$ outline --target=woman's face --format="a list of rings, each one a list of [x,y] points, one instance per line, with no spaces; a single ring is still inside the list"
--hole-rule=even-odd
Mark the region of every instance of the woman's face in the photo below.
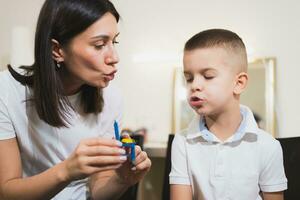
[[[67,94],[76,93],[83,84],[103,88],[107,86],[111,80],[113,80],[117,70],[115,65],[120,61],[114,45],[117,43],[116,38],[118,36],[117,23],[116,18],[111,13],[107,13],[89,27],[85,31],[74,37],[68,45],[62,51],[64,61],[64,67],[60,70],[63,83]]]

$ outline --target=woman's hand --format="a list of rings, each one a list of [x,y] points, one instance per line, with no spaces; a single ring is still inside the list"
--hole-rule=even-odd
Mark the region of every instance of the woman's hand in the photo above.
[[[63,170],[63,176],[66,181],[71,181],[81,179],[91,175],[98,172],[109,170],[113,170],[119,168],[121,164],[125,162],[127,158],[125,155],[125,150],[121,148],[122,144],[121,142],[111,139],[95,138],[90,139],[86,139],[81,141],[75,150],[70,156],[69,158],[62,162]]]
[[[151,161],[148,157],[146,152],[141,150],[140,146],[136,145],[135,148],[136,157],[135,161],[135,165],[133,165],[129,159],[119,168],[116,170],[118,177],[119,175],[120,181],[124,184],[129,185],[133,185],[140,181],[146,174],[150,169],[151,167]]]

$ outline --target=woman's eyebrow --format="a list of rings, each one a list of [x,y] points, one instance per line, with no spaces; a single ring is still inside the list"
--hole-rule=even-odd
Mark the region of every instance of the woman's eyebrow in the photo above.
[[[107,40],[111,37],[108,35],[103,34],[99,35],[91,37],[91,39],[100,39]]]
[[[116,39],[120,34],[120,32],[118,32],[114,37],[113,39]]]
[[[107,40],[111,37],[109,35],[105,34],[99,34],[101,35],[97,35],[90,38],[93,39],[100,39]],[[119,36],[120,33],[118,33],[112,38],[114,39]]]

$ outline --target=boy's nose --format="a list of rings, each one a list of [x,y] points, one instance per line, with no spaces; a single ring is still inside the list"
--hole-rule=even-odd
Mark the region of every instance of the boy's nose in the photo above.
[[[194,79],[191,86],[191,90],[194,91],[202,91],[203,90],[203,86],[204,86],[201,80],[199,79]]]

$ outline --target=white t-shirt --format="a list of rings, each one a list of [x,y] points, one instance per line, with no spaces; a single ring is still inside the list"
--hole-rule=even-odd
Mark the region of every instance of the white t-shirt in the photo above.
[[[119,123],[121,119],[122,108],[120,95],[116,89],[110,86],[104,89],[103,93],[104,101],[104,107],[102,112],[98,115],[90,114],[84,117],[80,115],[76,112],[72,112],[71,125],[67,128],[57,128],[50,126],[43,121],[39,119],[34,107],[30,101],[25,101],[32,93],[31,89],[22,85],[14,79],[8,71],[4,71],[0,73],[0,140],[10,139],[16,137],[20,150],[24,177],[36,175],[61,162],[67,158],[75,149],[81,140],[85,138],[98,137],[105,137],[110,138],[114,137],[114,133],[113,124],[116,119]],[[56,200],[81,200],[86,199],[87,187],[87,179],[75,181],[70,184],[52,199]],[[76,108],[79,104],[80,93],[69,97],[71,104]]]
[[[237,132],[224,142],[221,141],[205,127],[204,119],[198,116],[193,120],[187,129],[180,133],[176,134],[172,145],[172,167],[170,175],[170,184],[192,185],[193,199],[221,200],[225,199],[236,200],[261,200],[259,193],[260,191],[267,192],[273,192],[287,190],[287,180],[284,173],[282,149],[279,142],[266,132],[258,128],[252,113],[249,108],[241,105],[241,112],[243,119]]]

